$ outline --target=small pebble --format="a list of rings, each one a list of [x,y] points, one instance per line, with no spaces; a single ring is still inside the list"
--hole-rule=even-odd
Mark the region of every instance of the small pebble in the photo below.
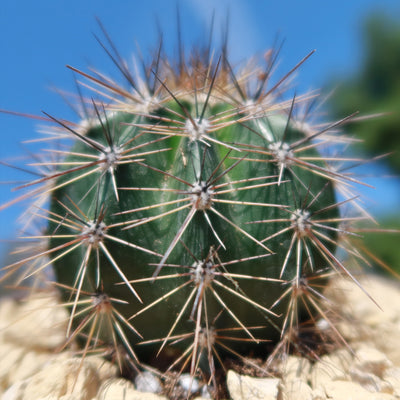
[[[212,398],[210,394],[211,393],[214,391],[213,387],[210,387],[206,385],[205,385],[201,388],[201,392],[200,393],[202,398],[205,399],[210,399]]]
[[[189,374],[182,374],[179,379],[178,382],[181,387],[187,392],[192,394],[197,393],[200,389],[200,384],[198,380]]]
[[[135,387],[137,391],[144,392],[157,393],[161,393],[162,391],[162,387],[161,382],[159,378],[149,371],[144,371],[136,376],[134,380]]]
[[[253,377],[240,375],[231,370],[227,373],[227,386],[232,400],[276,400],[278,397],[280,383],[281,383],[280,379],[274,378],[255,378]]]
[[[355,359],[354,366],[358,370],[373,374],[380,378],[382,378],[384,371],[393,365],[388,359],[386,355],[376,349],[369,347],[361,347],[356,353]]]

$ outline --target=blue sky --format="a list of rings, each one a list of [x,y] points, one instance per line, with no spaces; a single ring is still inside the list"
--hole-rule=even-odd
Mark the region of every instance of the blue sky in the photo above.
[[[167,47],[172,53],[176,42],[176,3],[180,7],[183,37],[186,47],[203,39],[213,12],[215,12],[215,38],[219,38],[229,9],[230,21],[230,54],[236,62],[244,61],[254,54],[261,54],[273,44],[275,38],[284,39],[279,70],[285,72],[292,68],[298,61],[312,50],[317,51],[300,70],[297,80],[299,93],[325,85],[333,77],[356,73],[360,60],[362,22],[367,14],[381,10],[392,16],[400,16],[400,2],[396,0],[339,0],[335,1],[307,0],[276,1],[262,0],[183,0],[179,2],[166,0],[113,0],[45,0],[41,1],[21,0],[1,0],[0,11],[0,108],[38,115],[44,110],[52,115],[73,120],[75,115],[61,97],[52,88],[74,92],[73,74],[64,66],[68,64],[83,69],[92,64],[104,72],[115,72],[109,60],[92,35],[100,32],[95,16],[100,18],[123,56],[128,58],[139,45],[144,54],[155,47],[157,36],[157,19],[162,29]],[[0,160],[16,161],[25,151],[20,143],[35,137],[36,121],[8,115],[0,114],[1,139]],[[370,182],[379,185],[375,193],[368,191],[367,195],[372,198],[371,207],[376,213],[391,206],[399,206],[400,193],[398,187],[389,184],[387,180],[378,179]],[[12,237],[16,227],[13,222],[22,209],[17,206],[0,213],[0,241]],[[0,181],[18,180],[24,177],[21,173],[0,166]],[[0,205],[15,196],[9,192],[12,185],[0,185]]]

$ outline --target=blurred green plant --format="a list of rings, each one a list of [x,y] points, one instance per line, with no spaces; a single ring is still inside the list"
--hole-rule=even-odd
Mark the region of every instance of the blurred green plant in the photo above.
[[[371,257],[374,261],[374,263],[378,270],[392,275],[396,275],[400,274],[400,252],[398,249],[398,245],[399,239],[398,234],[392,234],[394,233],[398,233],[400,229],[400,216],[398,212],[393,212],[394,215],[383,216],[379,221],[380,225],[384,226],[386,231],[390,234],[383,235],[380,231],[364,233],[363,245]]]
[[[374,14],[366,20],[363,33],[364,41],[364,59],[356,76],[352,76],[343,81],[332,98],[331,105],[332,110],[335,115],[341,115],[354,111],[355,106],[363,114],[385,113],[384,117],[369,120],[365,123],[352,122],[345,126],[346,131],[355,134],[363,140],[363,146],[367,151],[376,156],[386,153],[393,153],[386,158],[389,165],[395,172],[400,172],[400,158],[398,154],[400,147],[400,137],[399,133],[400,119],[400,23],[386,16]]]
[[[354,111],[356,106],[361,115],[369,115],[382,114],[384,115],[361,122],[350,121],[343,129],[361,139],[360,150],[378,157],[383,154],[387,154],[383,162],[396,174],[400,172],[400,136],[399,132],[400,120],[400,23],[393,18],[383,14],[372,14],[365,22],[363,30],[364,52],[361,66],[356,76],[351,76],[343,80],[330,101],[330,107],[333,115],[341,115]],[[398,235],[382,235],[377,232],[365,232],[365,244],[370,253],[375,255],[375,264],[381,267],[388,266],[400,272],[400,253],[398,249]],[[379,224],[392,233],[400,230],[400,213],[398,209],[384,211],[384,216],[380,217]]]

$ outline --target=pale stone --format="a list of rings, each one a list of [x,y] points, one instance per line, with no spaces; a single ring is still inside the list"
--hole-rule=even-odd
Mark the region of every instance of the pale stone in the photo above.
[[[227,375],[227,386],[232,400],[276,400],[279,392],[279,388],[280,380],[276,378],[257,378],[246,376],[242,376],[230,370]]]
[[[339,350],[331,354],[322,356],[320,360],[313,365],[311,369],[310,378],[311,384],[313,389],[323,386],[327,382],[335,380],[347,380],[349,377],[348,372],[348,368],[350,364],[352,358],[347,350]]]
[[[353,365],[355,369],[376,375],[376,376],[382,378],[383,374],[386,369],[392,366],[392,362],[389,360],[385,354],[374,348],[370,347],[364,347],[357,350],[355,357],[354,363]]]
[[[22,380],[28,378],[41,370],[44,365],[49,361],[50,355],[51,354],[43,352],[27,351],[23,356],[21,360],[16,364],[15,364],[10,372],[9,380],[9,384],[13,384],[17,381]]]
[[[348,371],[348,370],[354,359],[354,355],[347,349],[345,348],[341,348],[321,357],[322,359],[335,365],[339,368],[340,368],[344,371]]]
[[[136,391],[133,384],[125,379],[120,379],[114,378],[103,382],[100,388],[96,397],[97,400],[114,400],[118,399],[131,400],[167,400],[166,397],[160,396],[156,394],[152,393],[148,393]]]
[[[393,395],[385,393],[372,393],[368,391],[359,385],[353,382],[343,381],[337,380],[339,381],[330,382],[326,383],[324,387],[326,395],[329,400],[395,400],[395,397]]]
[[[284,380],[290,381],[300,379],[307,381],[311,370],[311,365],[310,361],[305,358],[294,356],[289,356],[283,361],[282,370],[284,376]]]
[[[372,326],[380,325],[385,322],[392,322],[398,320],[400,316],[400,301],[393,301],[399,297],[400,289],[399,283],[395,281],[382,278],[375,275],[365,276],[360,283],[377,304],[367,298],[363,291],[354,289],[354,283],[343,279],[335,281],[335,290],[347,297],[346,301],[342,300],[343,306],[360,320],[364,321],[367,325]]]
[[[304,381],[300,379],[296,379],[294,380],[285,380],[284,384],[282,388],[281,395],[282,400],[313,400],[313,392],[310,386]]]
[[[396,367],[392,367],[385,370],[383,375],[383,379],[387,379],[392,378],[399,381],[399,385],[400,383],[400,366],[394,366]]]
[[[393,395],[385,393],[371,393],[369,397],[365,400],[398,400],[398,398]]]
[[[104,381],[110,378],[116,377],[119,373],[119,369],[117,365],[105,360],[104,358],[97,356],[87,356],[84,361],[88,363],[95,369],[99,379],[99,381]]]
[[[12,368],[9,368],[8,376],[7,377],[8,385],[12,384],[24,379],[29,378],[40,371],[43,367],[48,365],[52,363],[61,363],[71,359],[73,355],[66,351],[58,354],[54,354],[53,352],[43,352],[29,351],[25,352],[26,349],[22,347],[20,348],[14,347],[22,351],[22,357],[18,361],[13,364]]]
[[[10,375],[16,367],[16,366],[24,356],[24,349],[13,345],[8,343],[0,344],[0,387],[5,390],[10,384]]]
[[[373,374],[368,372],[361,371],[356,369],[351,369],[350,374],[352,381],[360,384],[364,388],[371,392],[381,392],[388,393],[392,394],[394,390],[392,386],[389,382],[381,380],[380,378]]]
[[[27,380],[20,380],[22,381],[18,381],[9,387],[3,394],[1,398],[1,400],[21,400],[27,384]]]
[[[66,324],[68,320],[68,314],[65,308],[60,307],[53,295],[44,295],[38,294],[32,296],[18,307],[18,312],[13,318],[8,328],[4,333],[4,339],[22,346],[47,350],[54,349],[62,345],[65,341]]]
[[[352,382],[338,380],[333,382],[326,382],[324,386],[325,392],[328,398],[334,400],[345,400],[343,399],[352,400],[366,400],[370,393],[359,385]]]
[[[385,279],[374,275],[370,275],[365,278],[362,283],[366,286],[366,291],[370,290],[370,293],[381,309],[380,311],[377,307],[371,307],[377,312],[374,314],[379,314],[380,318],[377,320],[379,324],[385,321],[398,321],[400,317],[400,301],[393,301],[399,298],[400,290],[399,282],[395,280]],[[365,321],[368,322],[368,319],[372,317],[374,313],[371,313],[366,315]]]
[[[400,398],[400,367],[393,367],[386,370],[385,371],[383,377],[384,381],[389,383],[392,386],[393,390],[393,394]]]
[[[371,339],[374,343],[374,347],[375,347],[384,353],[391,362],[396,365],[400,365],[400,348],[399,343],[400,333],[400,329],[397,325],[393,324],[386,323],[379,326],[375,328],[373,332],[371,332]]]
[[[362,341],[369,337],[369,334],[365,328],[365,326],[358,322],[352,323],[347,322],[349,321],[340,321],[335,326],[341,336],[345,339],[347,343]]]
[[[17,304],[15,300],[8,298],[4,298],[0,300],[0,341],[3,337],[4,333],[9,327],[15,317],[17,308]]]
[[[317,388],[312,391],[312,400],[325,400],[327,399],[325,393],[325,391],[321,388]]]
[[[64,397],[66,396],[57,396],[53,395],[50,395],[46,396],[42,398],[39,399],[41,400],[64,400]],[[72,398],[71,400],[73,400]]]
[[[83,362],[79,359],[72,359],[59,363],[51,363],[30,378],[26,386],[22,400],[38,400],[50,396],[54,396],[59,397],[67,395],[73,395],[76,400],[90,400],[96,395],[99,384],[98,377],[95,370],[90,364]]]

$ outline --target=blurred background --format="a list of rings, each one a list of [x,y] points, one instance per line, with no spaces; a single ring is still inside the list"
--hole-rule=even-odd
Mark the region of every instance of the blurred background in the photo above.
[[[112,76],[118,76],[112,63],[93,35],[101,32],[96,17],[101,20],[122,56],[127,59],[140,48],[145,57],[156,47],[159,31],[163,32],[165,48],[170,55],[177,54],[177,4],[180,11],[182,41],[185,48],[205,41],[214,15],[214,45],[217,50],[229,19],[229,53],[234,64],[244,62],[255,54],[260,56],[273,45],[283,41],[277,77],[284,75],[312,50],[317,52],[299,69],[296,80],[298,94],[320,87],[329,97],[323,109],[326,119],[339,119],[358,110],[361,114],[386,113],[384,117],[346,126],[349,132],[364,140],[357,148],[369,158],[388,152],[394,153],[375,163],[362,166],[357,171],[364,181],[376,189],[359,188],[368,209],[384,227],[400,228],[400,2],[396,0],[338,0],[334,2],[322,2],[318,0],[289,1],[229,0],[182,0],[177,2],[166,0],[129,1],[87,0],[42,0],[38,2],[27,0],[0,0],[0,109],[41,116],[43,110],[56,117],[74,120],[78,118],[59,92],[76,92],[72,71],[64,67],[68,64],[85,71],[89,65]],[[11,190],[13,186],[36,177],[7,165],[22,166],[26,154],[45,147],[40,143],[24,143],[36,137],[35,129],[41,121],[0,113],[1,144],[0,149],[0,205],[11,201],[19,195]],[[369,232],[366,236],[368,246],[385,262],[400,269],[399,234],[377,235]],[[4,259],[6,252],[15,245],[13,239],[18,228],[16,220],[24,208],[23,202],[0,210],[0,259]]]

